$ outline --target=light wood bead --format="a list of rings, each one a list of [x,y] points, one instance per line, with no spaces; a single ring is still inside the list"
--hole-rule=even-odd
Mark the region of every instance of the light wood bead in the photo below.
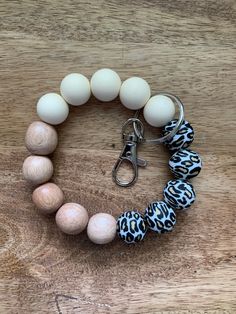
[[[25,143],[28,150],[32,153],[38,155],[46,155],[50,154],[56,149],[58,142],[58,136],[56,131],[54,127],[43,122],[39,121],[34,121],[36,122],[31,123],[27,130],[25,138]]]
[[[62,191],[56,184],[52,183],[47,183],[40,186],[35,189],[32,195],[32,199],[37,208],[44,214],[50,214],[58,210],[58,209],[62,204],[64,200],[64,195]]]
[[[106,244],[110,242],[115,238],[116,232],[116,220],[112,215],[105,213],[98,213],[91,217],[88,224],[87,231],[88,236],[90,240],[96,244]]]
[[[60,230],[67,234],[75,235],[80,233],[86,228],[88,221],[88,214],[85,208],[79,204],[75,203],[66,203],[57,211],[56,216],[56,223]]]
[[[53,165],[51,161],[48,157],[42,156],[30,156],[25,159],[25,160],[23,164],[23,175],[26,180],[30,183],[34,185],[38,185],[47,182],[52,177],[53,173]]]

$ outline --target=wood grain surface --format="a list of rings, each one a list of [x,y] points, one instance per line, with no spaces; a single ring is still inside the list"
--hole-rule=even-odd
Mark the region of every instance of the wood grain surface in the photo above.
[[[45,1],[6,1],[0,0],[0,248],[0,313],[214,313],[236,313],[236,230],[235,226],[236,145],[236,0],[207,0],[191,1],[149,0]],[[149,233],[141,244],[129,247],[118,239],[106,246],[96,246],[89,241],[85,233],[78,236],[66,236],[57,230],[53,216],[45,217],[39,214],[32,204],[31,198],[32,188],[23,180],[21,169],[23,161],[28,154],[24,146],[24,134],[29,123],[37,119],[35,105],[38,98],[44,93],[58,90],[61,79],[70,72],[80,72],[90,77],[94,71],[102,67],[110,67],[118,71],[122,79],[135,75],[143,77],[150,83],[153,93],[165,90],[179,96],[186,105],[186,116],[193,126],[197,135],[192,147],[201,154],[204,165],[201,175],[193,180],[198,199],[189,211],[177,214],[178,223],[173,233],[160,236]],[[58,127],[60,144],[52,158],[55,165],[54,181],[62,187],[67,201],[79,202],[88,209],[90,215],[97,212],[108,212],[117,217],[123,210],[133,208],[141,210],[152,200],[161,199],[163,186],[171,176],[168,170],[168,152],[161,146],[141,146],[138,154],[149,161],[148,167],[139,171],[139,179],[136,185],[128,189],[119,188],[111,180],[111,170],[122,147],[120,132],[122,123],[131,116],[131,112],[123,108],[118,100],[103,104],[91,97],[90,103],[79,108],[71,108],[67,122]],[[155,129],[147,128],[147,135],[154,136],[158,133]]]

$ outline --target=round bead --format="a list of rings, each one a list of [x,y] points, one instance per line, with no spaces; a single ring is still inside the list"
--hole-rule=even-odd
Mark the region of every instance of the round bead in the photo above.
[[[169,167],[171,171],[175,176],[176,178],[180,178],[185,180],[190,179],[197,176],[200,172],[202,167],[202,163],[200,157],[196,152],[190,150],[184,149],[182,149],[173,154],[169,161]]]
[[[62,204],[64,199],[64,195],[62,191],[56,184],[52,183],[47,183],[40,186],[34,190],[32,197],[33,202],[40,211],[45,214],[50,214],[56,211]]]
[[[163,192],[164,194],[164,198],[165,202],[175,209],[185,209],[191,206],[194,202],[196,197],[194,189],[192,185],[188,182],[181,179],[177,179],[179,180],[172,180],[167,183],[165,187]]]
[[[90,240],[96,244],[106,244],[110,242],[115,238],[116,232],[116,220],[112,215],[104,213],[99,213],[92,216],[89,221],[87,229],[87,233]]]
[[[147,102],[151,96],[151,92],[149,84],[143,79],[139,77],[131,77],[124,81],[122,85],[121,84],[120,95],[120,99],[123,105],[129,109],[133,110],[137,110],[142,108]]]
[[[141,214],[136,211],[127,211],[118,217],[117,222],[117,230],[118,236],[122,239],[127,243],[135,243],[141,241],[144,237],[146,233],[147,229],[146,223],[145,222]]]
[[[173,152],[177,151],[182,148],[186,148],[193,142],[194,138],[194,131],[192,127],[188,121],[184,120],[180,128],[176,134],[175,133],[174,137],[169,140],[164,142],[168,149]],[[163,136],[167,135],[176,126],[177,120],[175,119],[171,121],[163,128]]]
[[[161,127],[165,126],[168,122],[174,118],[175,112],[175,106],[172,100],[168,97],[164,95],[158,95],[151,97],[145,106],[143,112],[145,120],[152,126],[157,127]]]
[[[167,232],[172,231],[176,222],[176,216],[174,211],[168,204],[163,201],[157,201],[149,204],[145,211],[145,215],[144,218],[146,221],[149,228],[150,229],[158,233],[163,233]]]
[[[63,78],[63,79],[60,86],[60,91],[62,96],[66,101],[67,102],[72,105],[77,106],[84,104],[89,100],[91,94],[90,83],[88,79],[83,75],[78,73],[71,73]]]
[[[67,203],[60,207],[56,214],[56,223],[60,230],[65,233],[68,234],[75,235],[80,233],[86,228],[88,221],[88,214],[85,208],[82,206],[78,204],[74,203]]]
[[[34,185],[38,185],[46,182],[49,181],[53,174],[53,165],[51,161],[48,157],[42,156],[30,156],[25,159],[25,160],[23,164],[23,175],[26,180],[30,183]]]
[[[98,70],[94,73],[91,79],[91,89],[94,96],[98,99],[102,101],[111,101],[115,99],[118,95],[120,90],[121,84],[121,80],[118,74],[114,71],[110,69],[106,68]]]
[[[27,148],[31,153],[39,155],[46,155],[50,154],[56,149],[58,142],[58,136],[56,131],[54,127],[45,123],[40,121],[36,121],[36,122],[31,123],[27,130],[25,138],[25,143]]]
[[[42,120],[50,124],[55,125],[59,124],[65,121],[69,113],[69,109],[68,105],[65,101],[59,94],[53,93],[49,93],[44,95],[38,100],[37,107],[37,113],[41,120]]]

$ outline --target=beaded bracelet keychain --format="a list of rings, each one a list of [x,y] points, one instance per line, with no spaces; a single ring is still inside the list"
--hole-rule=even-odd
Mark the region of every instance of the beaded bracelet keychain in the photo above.
[[[130,77],[122,83],[118,74],[110,69],[101,69],[94,73],[90,81],[81,74],[73,73],[66,76],[62,81],[60,87],[61,95],[54,93],[45,94],[37,101],[37,114],[42,121],[34,121],[27,130],[25,139],[26,147],[32,155],[26,158],[23,165],[23,174],[25,179],[35,187],[32,197],[33,202],[40,211],[45,214],[56,213],[56,223],[60,230],[68,234],[80,234],[87,226],[87,234],[90,240],[97,244],[105,244],[110,242],[114,239],[116,234],[127,243],[133,243],[141,241],[144,237],[148,228],[160,234],[172,230],[176,222],[176,216],[175,211],[188,208],[195,200],[195,192],[192,184],[187,181],[199,174],[202,166],[201,159],[197,153],[188,149],[194,138],[194,132],[192,126],[184,118],[184,106],[178,97],[167,93],[161,93],[151,97],[151,91],[149,85],[144,79],[137,77]],[[53,165],[50,159],[46,156],[51,154],[56,149],[58,142],[57,132],[53,125],[57,125],[65,121],[69,113],[69,104],[75,106],[84,105],[89,99],[92,94],[101,101],[112,101],[119,95],[121,103],[126,107],[132,110],[136,110],[135,116],[124,123],[122,130],[122,138],[124,142],[124,147],[113,169],[112,174],[114,182],[120,186],[125,187],[131,186],[138,179],[138,166],[145,167],[147,161],[137,158],[137,145],[143,143],[164,143],[170,151],[169,167],[175,178],[167,183],[163,191],[163,200],[150,203],[142,214],[135,210],[126,211],[116,219],[112,215],[105,213],[94,214],[90,219],[86,209],[78,203],[64,203],[64,196],[60,187],[49,181],[53,174]],[[162,137],[157,139],[145,139],[144,134],[144,127],[139,117],[141,107],[146,122],[155,127],[162,127]],[[131,164],[133,171],[133,176],[130,181],[122,181],[118,176],[118,170],[124,161]],[[177,105],[179,113],[178,120],[174,118]],[[127,131],[131,128],[131,132]]]

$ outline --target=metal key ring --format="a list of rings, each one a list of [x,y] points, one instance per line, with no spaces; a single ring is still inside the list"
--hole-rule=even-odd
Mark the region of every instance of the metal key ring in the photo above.
[[[134,131],[135,135],[139,138],[138,139],[142,141],[144,133],[144,127],[142,122],[136,116],[131,118],[130,118],[123,124],[122,129],[122,135],[123,139],[125,138],[126,134],[126,132],[125,132],[128,126],[132,123],[132,124]],[[138,124],[140,129],[137,128],[137,124]]]
[[[178,106],[179,110],[179,115],[178,120],[175,127],[166,135],[156,139],[148,139],[144,138],[144,137],[138,129],[136,125],[137,121],[133,121],[133,125],[134,131],[135,133],[142,143],[148,143],[155,144],[159,144],[169,140],[170,139],[177,133],[181,126],[184,120],[184,106],[180,99],[176,96],[165,92],[161,92],[160,95],[163,95],[168,97],[171,98],[174,103]],[[135,115],[135,117],[137,120],[140,113],[140,110],[138,110]]]

